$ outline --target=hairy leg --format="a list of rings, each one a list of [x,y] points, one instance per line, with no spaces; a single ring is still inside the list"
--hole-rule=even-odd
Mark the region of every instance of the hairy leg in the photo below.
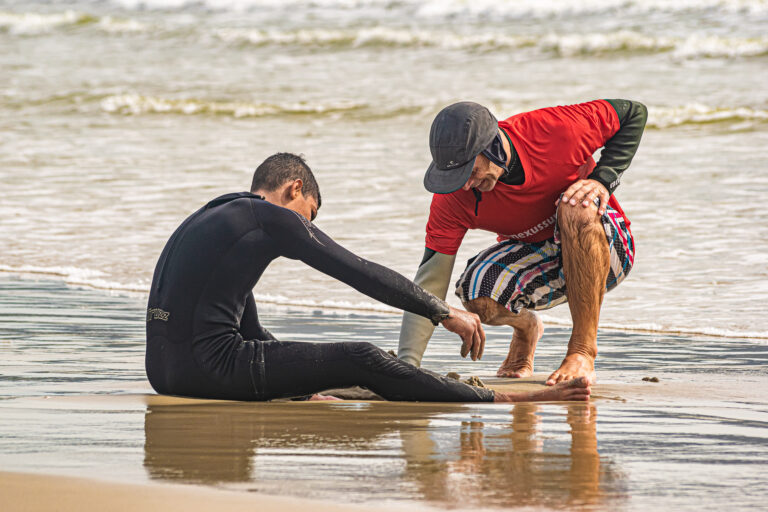
[[[497,372],[497,376],[502,377],[521,378],[533,375],[534,355],[537,343],[543,334],[544,328],[540,318],[533,311],[524,310],[517,314],[511,312],[489,297],[479,297],[463,304],[465,309],[478,315],[483,323],[490,325],[510,325],[514,330],[508,355]]]
[[[567,203],[561,203],[558,212],[558,225],[560,232],[562,248],[562,259],[567,291],[568,300],[573,322],[573,328],[566,356],[558,369],[550,375],[547,381],[548,385],[583,376],[595,381],[594,362],[597,352],[597,332],[600,310],[605,290],[605,285],[610,266],[610,254],[603,227],[595,205],[584,208],[580,203],[574,206]]]

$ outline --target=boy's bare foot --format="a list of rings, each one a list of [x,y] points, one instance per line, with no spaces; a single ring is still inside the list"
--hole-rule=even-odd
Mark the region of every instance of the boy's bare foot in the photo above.
[[[544,330],[543,323],[537,314],[532,311],[527,310],[523,310],[520,315],[525,315],[527,322],[520,326],[514,328],[514,332],[508,355],[498,370],[496,375],[499,377],[514,378],[530,377],[533,373],[534,354],[538,340],[542,337]]]
[[[591,392],[589,379],[585,377],[580,377],[556,384],[550,388],[532,392],[524,393],[503,393],[496,390],[494,402],[512,402],[535,401],[584,401],[588,400]]]

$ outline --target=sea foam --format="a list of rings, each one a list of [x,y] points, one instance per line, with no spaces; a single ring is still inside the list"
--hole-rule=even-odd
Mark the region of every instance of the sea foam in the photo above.
[[[167,98],[134,94],[109,95],[99,103],[104,112],[128,115],[136,115],[152,113],[157,114],[165,113],[191,115],[197,114],[226,115],[238,118],[245,117],[258,117],[276,115],[326,114],[330,113],[354,111],[365,106],[355,102],[319,103],[296,102],[276,104],[243,102],[234,102],[187,98]]]
[[[176,98],[145,95],[137,93],[104,96],[99,103],[102,111],[113,114],[128,115],[162,114],[181,115],[220,115],[238,118],[290,115],[350,115],[381,118],[404,114],[427,115],[440,108],[440,104],[410,104],[406,103],[383,106],[362,102],[344,101],[273,103],[238,101],[220,101],[204,98]],[[720,123],[768,123],[768,110],[739,106],[713,106],[697,103],[676,106],[649,106],[649,116],[647,127],[651,129],[666,129],[684,125],[704,125]],[[520,111],[519,105],[508,105],[501,101],[501,112],[510,113]]]
[[[131,294],[148,295],[150,286],[149,282],[122,283],[112,280],[101,271],[74,267],[43,267],[26,265],[14,266],[0,264],[0,272],[43,276],[59,278],[70,285]],[[325,299],[320,300],[294,297],[278,294],[254,293],[255,301],[260,304],[266,304],[273,308],[300,309],[314,309],[339,315],[349,315],[365,313],[396,315],[403,314],[400,310],[381,303],[365,301],[352,301]],[[707,336],[729,338],[742,338],[760,340],[768,340],[768,332],[718,328],[709,326],[694,328],[654,323],[619,324],[601,321],[601,329],[620,331],[642,332],[653,334],[688,336]],[[540,315],[545,324],[566,327],[572,325],[569,320],[546,314]]]
[[[119,33],[142,32],[149,30],[149,26],[134,19],[109,16],[97,16],[71,10],[58,13],[20,13],[0,12],[0,31],[6,31],[12,34],[28,36],[47,34],[58,29],[92,28],[109,33]]]
[[[108,34],[139,34],[152,37],[196,37],[198,41],[206,44],[218,42],[237,46],[275,46],[304,48],[312,51],[351,48],[436,48],[474,52],[507,52],[511,50],[529,51],[566,58],[577,56],[602,56],[616,53],[653,54],[665,54],[675,60],[752,58],[768,55],[768,36],[744,37],[715,36],[704,32],[696,32],[683,36],[647,33],[633,30],[597,31],[567,33],[549,32],[544,34],[503,32],[491,29],[471,32],[407,26],[339,27],[307,27],[287,29],[256,27],[224,27],[182,24],[167,19],[150,25],[135,19],[95,15],[68,10],[60,13],[0,13],[0,29],[19,36],[45,35],[54,31],[95,30]]]
[[[649,106],[648,128],[663,129],[683,125],[697,125],[728,122],[732,123],[749,122],[757,122],[761,123],[768,122],[768,110],[763,110],[744,107],[715,107],[694,103],[680,106],[666,107]]]
[[[577,2],[570,0],[468,0],[400,0],[396,2],[389,0],[314,0],[308,5],[319,9],[347,11],[365,9],[404,9],[417,16],[432,19],[439,17],[454,18],[459,16],[470,17],[535,18],[560,17],[622,12],[715,12],[760,14],[768,11],[768,3],[763,0],[679,0],[672,2],[665,0],[584,0]],[[241,12],[259,9],[277,9],[293,11],[300,7],[306,7],[308,3],[300,0],[112,0],[111,3],[129,9],[139,9],[178,10],[192,8],[202,8],[211,10]]]

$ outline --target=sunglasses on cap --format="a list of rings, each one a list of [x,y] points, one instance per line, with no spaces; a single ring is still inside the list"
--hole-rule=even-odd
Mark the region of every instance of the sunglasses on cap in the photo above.
[[[481,153],[483,155],[496,165],[502,168],[505,173],[508,172],[507,163],[507,155],[503,145],[501,136],[498,132],[493,140]]]

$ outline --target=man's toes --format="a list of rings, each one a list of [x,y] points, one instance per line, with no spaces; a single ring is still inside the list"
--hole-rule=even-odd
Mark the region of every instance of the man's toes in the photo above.
[[[531,372],[529,372],[524,369],[516,369],[518,370],[507,368],[501,367],[497,372],[496,376],[504,378],[523,378],[531,375]]]

